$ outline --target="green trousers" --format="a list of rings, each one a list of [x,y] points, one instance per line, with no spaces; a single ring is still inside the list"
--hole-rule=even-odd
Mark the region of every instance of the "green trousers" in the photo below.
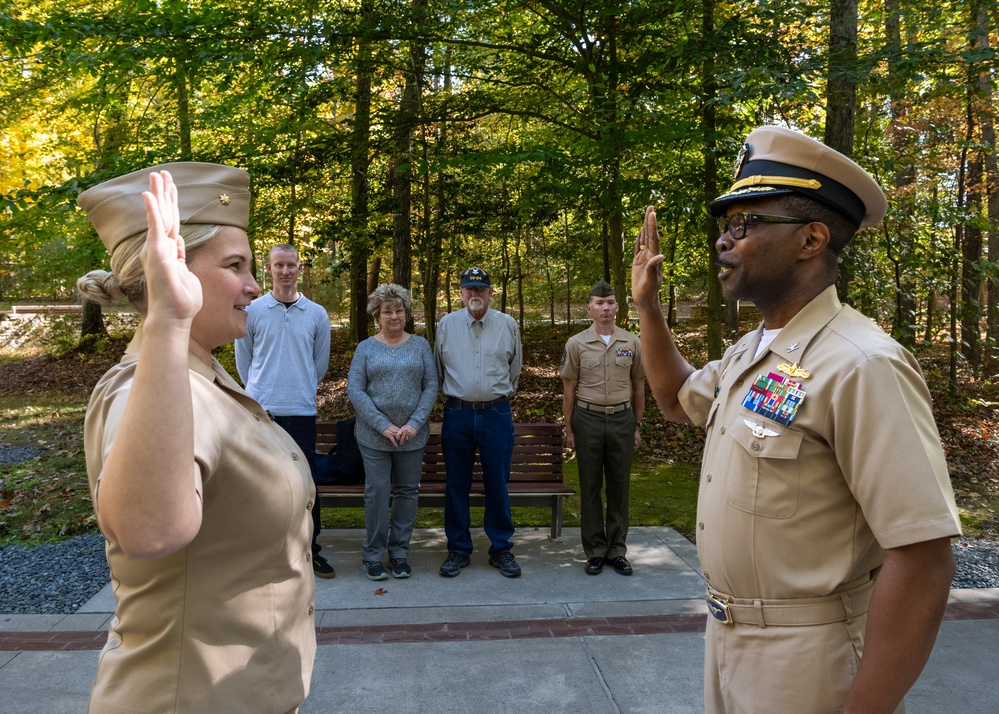
[[[581,540],[587,559],[598,557],[612,558],[626,555],[626,541],[628,529],[628,498],[636,421],[633,411],[629,409],[610,415],[606,415],[576,407],[571,420],[579,471],[581,507]],[[606,490],[606,519],[604,515],[602,492]]]

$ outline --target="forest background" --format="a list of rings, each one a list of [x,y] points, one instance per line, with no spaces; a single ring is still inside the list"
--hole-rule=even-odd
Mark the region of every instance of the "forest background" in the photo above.
[[[529,324],[570,329],[594,280],[604,277],[626,296],[631,241],[647,204],[656,205],[667,261],[663,298],[671,324],[691,305],[704,327],[695,359],[716,358],[740,328],[740,305],[724,303],[713,266],[717,229],[703,207],[731,184],[731,170],[746,133],[769,122],[796,128],[851,156],[875,176],[889,195],[890,213],[881,225],[860,233],[844,256],[838,288],[842,296],[920,356],[940,404],[960,420],[947,426],[963,436],[947,456],[995,450],[993,384],[999,323],[999,195],[995,133],[996,1],[826,0],[639,0],[354,0],[350,1],[0,0],[0,305],[23,301],[74,302],[76,277],[108,262],[105,251],[75,201],[80,192],[102,180],[156,163],[179,160],[217,161],[249,170],[254,198],[250,239],[261,264],[269,245],[290,241],[307,261],[304,290],[346,328],[345,351],[372,330],[363,309],[370,288],[385,280],[412,287],[421,328],[431,340],[438,317],[459,304],[456,275],[472,263],[488,269],[498,290],[494,306]],[[994,459],[978,459],[969,473],[978,493],[994,499],[999,478]],[[106,321],[98,305],[84,304],[83,332],[101,334]],[[627,325],[628,302],[621,299],[620,321]]]

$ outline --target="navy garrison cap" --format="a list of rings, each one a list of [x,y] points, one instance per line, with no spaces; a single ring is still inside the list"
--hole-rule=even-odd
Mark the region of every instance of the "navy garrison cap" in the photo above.
[[[179,162],[153,166],[111,179],[95,186],[79,195],[78,204],[83,208],[110,254],[120,242],[147,231],[146,211],[142,193],[149,190],[149,175],[155,171],[169,171],[177,188],[180,220],[181,224],[207,224],[237,227],[246,230],[249,221],[250,195],[249,189],[250,175],[244,170],[219,164],[196,162]]]

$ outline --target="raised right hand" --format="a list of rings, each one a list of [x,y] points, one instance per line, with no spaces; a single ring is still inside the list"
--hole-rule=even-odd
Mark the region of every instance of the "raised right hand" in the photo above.
[[[632,297],[637,309],[658,309],[660,304],[659,293],[663,279],[662,268],[664,257],[660,251],[660,241],[657,229],[656,215],[653,206],[647,206],[643,224],[636,238],[632,271]]]
[[[140,255],[146,281],[147,317],[179,322],[187,326],[202,307],[203,295],[200,280],[187,268],[185,243],[179,232],[180,223],[177,189],[169,172],[162,171],[150,173],[150,190],[143,193],[148,225],[147,239]]]

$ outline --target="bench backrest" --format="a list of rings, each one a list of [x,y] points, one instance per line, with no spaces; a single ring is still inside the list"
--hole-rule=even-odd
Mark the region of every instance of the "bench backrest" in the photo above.
[[[511,467],[510,481],[546,481],[563,482],[562,463],[563,459],[562,428],[560,424],[526,423],[514,423],[514,445]],[[430,436],[424,451],[422,481],[446,481],[446,475],[440,435],[441,424],[432,422]],[[317,426],[317,450],[326,453],[336,445],[336,422],[318,421]],[[472,478],[481,479],[481,466],[477,456]]]

